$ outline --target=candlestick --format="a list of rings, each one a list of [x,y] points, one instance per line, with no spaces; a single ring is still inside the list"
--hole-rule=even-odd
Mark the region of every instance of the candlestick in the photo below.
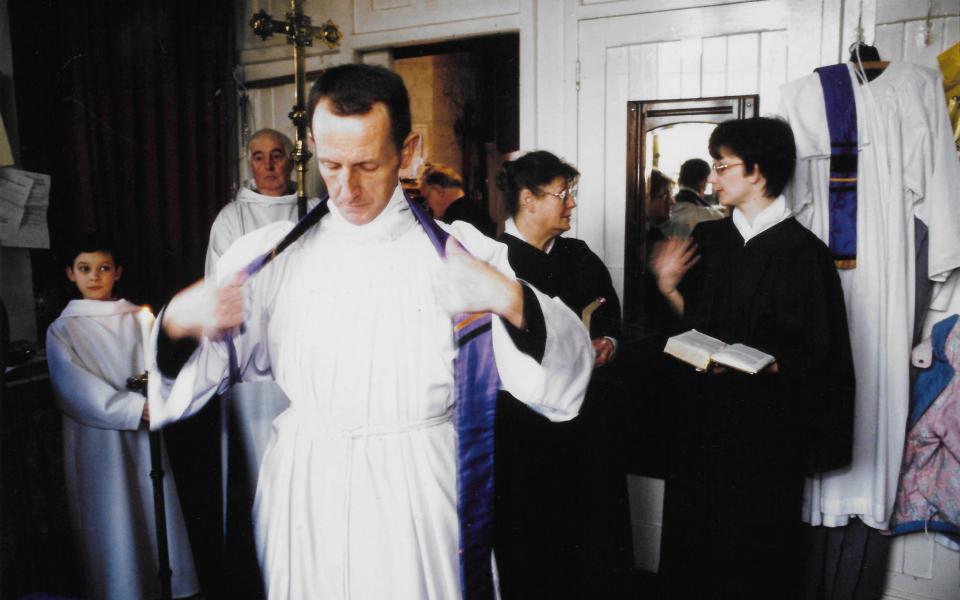
[[[143,349],[144,367],[144,371],[149,371],[152,363],[153,356],[151,338],[152,329],[155,319],[151,311],[150,307],[145,305],[140,309],[139,317]]]

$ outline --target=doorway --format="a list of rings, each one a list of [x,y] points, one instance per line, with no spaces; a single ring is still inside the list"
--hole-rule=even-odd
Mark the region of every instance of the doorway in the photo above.
[[[401,176],[411,187],[425,163],[448,165],[462,174],[465,194],[469,200],[486,209],[495,222],[503,221],[502,202],[494,182],[496,173],[507,156],[519,149],[519,34],[512,33],[423,45],[400,47],[392,49],[392,68],[404,79],[410,95],[413,130],[422,136],[413,163]]]
[[[709,137],[716,124],[731,119],[749,118],[759,115],[759,95],[744,95],[680,100],[651,100],[629,101],[627,105],[627,162],[628,176],[626,193],[624,277],[624,320],[630,323],[638,323],[641,331],[645,330],[643,319],[645,312],[642,278],[646,269],[646,235],[649,228],[644,210],[645,202],[645,182],[652,168],[656,168],[676,181],[681,163],[690,158],[701,158],[710,162],[707,148]]]

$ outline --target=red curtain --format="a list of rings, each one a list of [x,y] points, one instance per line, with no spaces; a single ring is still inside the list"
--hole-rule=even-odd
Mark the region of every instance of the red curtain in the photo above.
[[[209,228],[219,208],[231,199],[234,174],[234,48],[235,4],[226,0],[199,2],[143,0],[50,0],[9,3],[23,167],[53,174],[48,220],[54,254],[78,232],[107,231],[117,239],[126,271],[118,292],[127,298],[159,307],[177,290],[202,275]],[[63,270],[39,254],[34,266],[39,304],[61,304],[51,290],[62,289]],[[49,306],[52,319],[60,307]]]

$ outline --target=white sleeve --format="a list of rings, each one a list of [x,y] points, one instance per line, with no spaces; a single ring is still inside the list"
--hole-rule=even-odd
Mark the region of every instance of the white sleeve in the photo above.
[[[229,385],[227,341],[204,338],[199,346],[179,371],[175,378],[166,377],[161,373],[155,358],[150,366],[149,393],[151,428],[157,429],[168,423],[188,417],[200,410],[215,393],[223,393]],[[241,381],[260,381],[273,379],[267,340],[267,329],[270,311],[264,306],[263,294],[257,292],[270,285],[264,278],[255,276],[244,285],[246,319],[243,325],[233,332],[232,342],[235,347]],[[237,271],[278,242],[294,224],[287,222],[277,222],[243,236],[221,257],[215,268],[219,284],[231,277]],[[160,327],[154,327],[151,344],[156,349]],[[164,311],[160,312],[157,323],[162,323]]]
[[[957,188],[960,183],[960,168],[948,115],[942,92],[942,77],[937,74],[928,78],[922,92],[922,105],[913,108],[910,117],[912,136],[908,136],[908,131],[904,131],[904,138],[908,140],[908,147],[904,148],[904,184],[918,200],[914,214],[925,223],[929,230],[929,254],[928,276],[932,281],[945,282],[951,271],[960,267],[960,201],[957,194]]]
[[[237,205],[235,201],[224,206],[217,216],[211,228],[205,262],[205,276],[210,277],[214,274],[216,265],[220,258],[243,233],[237,215]]]
[[[125,430],[137,430],[140,425],[145,399],[143,395],[129,390],[116,388],[90,371],[65,340],[61,339],[52,326],[48,331],[46,344],[49,373],[59,408],[69,417],[84,425],[102,429]]]
[[[503,389],[534,410],[553,421],[570,420],[578,414],[591,376],[595,354],[590,338],[579,317],[558,298],[551,298],[528,285],[535,294],[542,312],[546,329],[546,344],[541,362],[516,348],[502,320],[498,317],[493,319],[493,347]],[[507,259],[507,246],[484,235],[467,223],[457,222],[452,225],[441,225],[453,235],[476,257],[487,262],[505,274],[515,277]]]

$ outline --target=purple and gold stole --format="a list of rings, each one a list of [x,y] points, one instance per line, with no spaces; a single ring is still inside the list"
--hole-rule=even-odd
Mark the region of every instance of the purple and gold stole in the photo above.
[[[495,361],[492,339],[492,315],[488,313],[459,314],[454,320],[454,335],[458,352],[455,362],[455,424],[457,432],[457,485],[460,544],[460,583],[464,600],[486,600],[495,598],[492,569],[494,479],[494,425],[500,380]],[[276,247],[251,262],[243,271],[251,278],[328,212],[328,197],[324,197],[321,202],[303,217]],[[413,200],[406,198],[409,207],[440,256],[444,257],[448,234]],[[235,382],[237,360],[233,344],[227,343],[230,363],[231,385]]]
[[[846,64],[838,64],[815,69],[819,77],[823,92],[831,144],[829,183],[829,233],[828,246],[833,254],[836,267],[840,269],[856,268],[857,231],[857,198],[858,138],[856,109],[851,79]]]

